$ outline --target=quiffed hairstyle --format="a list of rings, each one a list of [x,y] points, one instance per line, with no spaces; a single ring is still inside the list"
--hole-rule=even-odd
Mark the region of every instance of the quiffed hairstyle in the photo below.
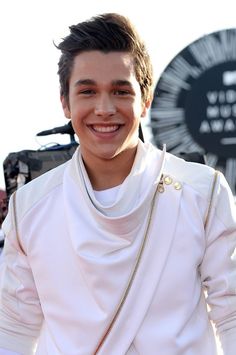
[[[105,53],[112,52],[128,52],[133,56],[136,79],[139,83],[142,95],[142,98],[144,102],[152,98],[153,75],[152,64],[144,43],[139,36],[135,28],[127,18],[121,15],[113,13],[108,13],[93,17],[88,20],[69,27],[71,33],[61,41],[56,47],[61,50],[61,56],[58,65],[58,73],[59,77],[61,94],[68,102],[69,92],[69,80],[73,68],[74,58],[80,53],[86,51],[98,50]]]

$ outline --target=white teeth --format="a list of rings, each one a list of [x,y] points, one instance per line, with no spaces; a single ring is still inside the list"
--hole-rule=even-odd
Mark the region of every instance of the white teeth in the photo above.
[[[109,132],[113,132],[117,130],[120,127],[117,125],[107,126],[93,125],[92,127],[95,131],[104,133],[105,131],[105,133]]]

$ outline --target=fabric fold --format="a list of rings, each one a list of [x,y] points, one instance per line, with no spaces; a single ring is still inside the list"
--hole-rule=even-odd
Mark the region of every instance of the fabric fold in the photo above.
[[[87,304],[88,315],[81,309],[83,313],[83,323],[87,329],[94,329],[94,333],[98,335],[97,342],[108,326],[123,294],[137,257],[145,232],[152,200],[161,176],[164,162],[165,152],[158,151],[148,144],[144,145],[141,141],[138,146],[137,155],[130,173],[120,188],[114,203],[109,206],[104,206],[97,201],[85,169],[79,149],[73,158],[71,163],[65,171],[63,182],[63,190],[65,217],[71,244],[78,258],[79,273],[82,281],[80,296],[81,296],[81,306]],[[80,213],[80,219],[75,217]]]

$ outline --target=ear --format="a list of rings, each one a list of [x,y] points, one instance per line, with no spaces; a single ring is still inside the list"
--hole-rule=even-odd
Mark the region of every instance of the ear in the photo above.
[[[71,115],[69,107],[66,99],[65,96],[61,95],[60,98],[61,102],[65,117],[69,119],[71,118]]]
[[[147,113],[147,112],[149,109],[151,105],[152,100],[150,99],[151,100],[147,100],[147,101],[143,103],[143,110],[141,116],[141,117],[145,117]]]

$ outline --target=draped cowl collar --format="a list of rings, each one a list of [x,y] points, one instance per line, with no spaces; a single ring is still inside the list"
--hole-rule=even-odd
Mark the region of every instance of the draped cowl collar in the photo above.
[[[111,232],[118,226],[121,234],[125,234],[136,226],[138,221],[144,217],[147,211],[161,176],[165,154],[165,146],[162,152],[149,143],[144,143],[139,140],[136,156],[131,171],[120,187],[115,202],[109,206],[105,206],[97,201],[82,159],[80,147],[73,156],[71,163],[65,173],[64,182],[65,198],[68,199],[70,195],[73,200],[73,205],[76,209],[76,203],[81,204],[81,200],[85,201],[86,208],[91,217],[96,220],[99,225]]]
[[[93,331],[95,344],[102,337],[111,320],[113,314],[119,303],[128,281],[144,237],[152,200],[161,176],[165,153],[149,144],[144,144],[140,141],[138,145],[135,160],[130,173],[120,187],[114,203],[109,206],[104,206],[97,201],[82,160],[80,149],[77,150],[64,172],[63,183],[63,200],[67,233],[70,240],[78,272],[81,276],[80,292],[81,305],[86,304],[85,309],[81,308],[78,314],[83,314],[83,324]],[[93,343],[89,343],[84,339],[85,346],[93,348]],[[86,353],[92,353],[91,349]]]

